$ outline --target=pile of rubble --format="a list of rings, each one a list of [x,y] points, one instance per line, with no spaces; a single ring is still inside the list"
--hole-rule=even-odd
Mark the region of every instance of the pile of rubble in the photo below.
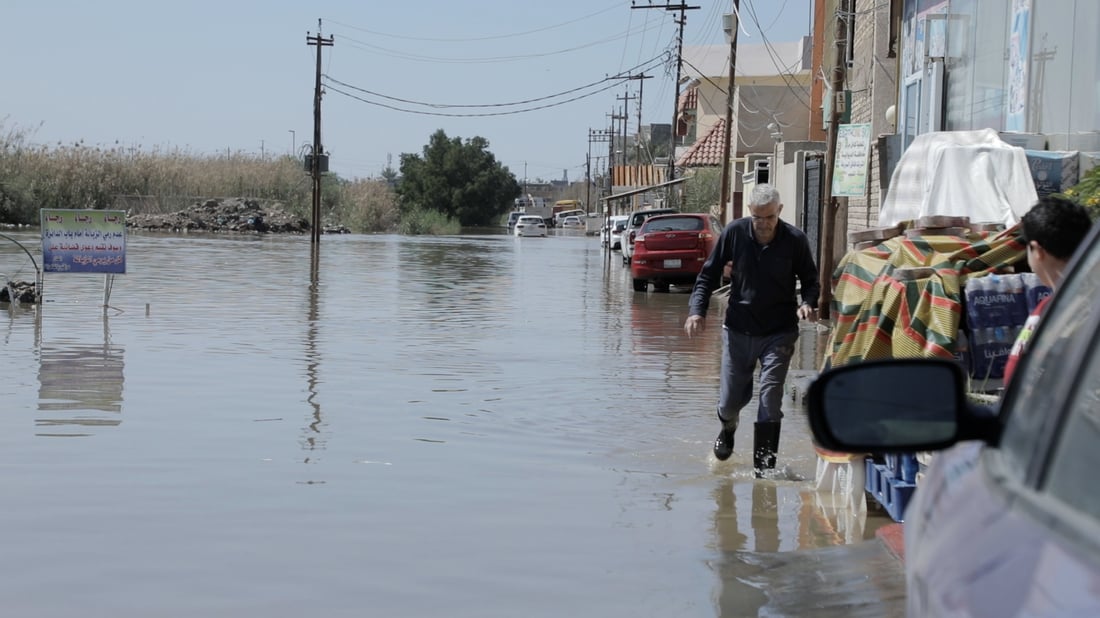
[[[244,233],[261,234],[265,233],[304,234],[311,230],[310,222],[283,209],[279,202],[265,203],[260,200],[239,198],[225,199],[207,199],[175,213],[159,214],[132,214],[127,216],[126,227],[134,230],[176,232]],[[327,226],[322,229],[322,233],[350,233],[345,226]]]
[[[0,282],[0,303],[11,303],[13,298],[19,303],[25,303],[29,304],[37,302],[38,298],[36,291],[36,283],[30,282],[15,280],[17,281]]]

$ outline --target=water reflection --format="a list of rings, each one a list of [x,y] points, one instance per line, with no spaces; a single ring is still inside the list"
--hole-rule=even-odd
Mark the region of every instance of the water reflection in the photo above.
[[[309,421],[302,431],[301,445],[306,454],[302,463],[310,464],[315,461],[315,452],[326,448],[322,430],[323,424],[320,401],[318,395],[318,387],[320,383],[319,372],[321,354],[318,348],[319,313],[318,300],[320,284],[319,255],[320,247],[315,242],[310,249],[310,283],[308,289],[308,306],[305,355],[306,361],[307,390],[308,394],[306,400],[312,410]],[[308,480],[306,484],[324,483],[324,481]]]
[[[36,419],[36,426],[51,428],[36,434],[40,436],[91,436],[90,427],[118,426],[121,422],[124,376],[124,351],[121,345],[111,344],[109,319],[105,314],[102,318],[103,344],[87,344],[62,340],[44,342],[40,349],[38,410],[49,414]]]
[[[795,565],[808,562],[799,550],[859,536],[856,527],[842,533],[806,495],[811,483],[752,481],[747,452],[727,462],[738,474],[715,474],[708,466],[718,388],[719,334],[688,340],[682,330],[688,295],[632,292],[628,270],[601,253],[595,238],[560,236],[533,240],[485,234],[447,238],[410,238],[385,235],[326,237],[317,256],[306,238],[253,239],[141,236],[126,244],[133,271],[117,280],[111,303],[125,309],[98,333],[98,280],[77,277],[51,278],[44,351],[25,314],[17,312],[4,339],[1,432],[9,462],[19,466],[10,477],[0,527],[10,532],[3,559],[9,574],[0,584],[9,615],[77,615],[92,606],[102,615],[295,615],[305,606],[324,616],[353,615],[367,605],[378,615],[486,616],[756,615],[773,587],[761,566],[786,551]],[[40,440],[19,427],[37,416],[68,422],[74,417],[121,420],[124,394],[127,422],[96,440]],[[783,457],[811,477],[814,458],[807,430],[793,410],[783,441]],[[818,587],[811,570],[791,590],[814,604]],[[546,589],[570,590],[546,603]],[[87,425],[64,424],[59,429],[95,431]],[[780,615],[819,615],[806,607]],[[713,566],[721,584],[699,572]],[[65,404],[69,409],[41,412],[47,404]]]

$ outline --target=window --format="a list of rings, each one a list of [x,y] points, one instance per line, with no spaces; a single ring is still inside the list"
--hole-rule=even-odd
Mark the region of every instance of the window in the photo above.
[[[1014,377],[1002,410],[1007,416],[1001,447],[1007,469],[1019,479],[1026,479],[1035,457],[1043,455],[1036,448],[1036,442],[1041,440],[1063,409],[1065,393],[1073,392],[1079,352],[1090,340],[1085,331],[1093,321],[1096,299],[1100,294],[1100,246],[1090,238],[1083,245],[1085,253],[1056,293],[1030,347]],[[1092,372],[1100,372],[1100,365],[1090,365]],[[1084,381],[1097,379],[1086,377]]]
[[[1095,477],[1100,468],[1100,410],[1100,350],[1094,341],[1090,357],[1087,361],[1083,376],[1071,399],[1069,412],[1053,451],[1049,466],[1046,471],[1044,490],[1058,500],[1100,522],[1100,492],[1095,492]]]

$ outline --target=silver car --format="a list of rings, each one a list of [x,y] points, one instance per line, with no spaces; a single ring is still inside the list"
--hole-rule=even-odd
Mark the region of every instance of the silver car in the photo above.
[[[811,385],[808,398],[810,424],[817,443],[825,449],[861,453],[906,453],[937,450],[904,513],[908,616],[996,617],[1007,616],[1100,616],[1100,397],[1100,228],[1094,226],[1053,298],[1001,400],[991,409],[972,403],[962,366],[950,359],[913,359],[866,362],[827,370]]]
[[[662,214],[678,213],[679,211],[673,208],[658,208],[654,209],[640,210],[631,213],[621,236],[621,254],[624,265],[630,265],[633,256],[634,240],[637,231],[648,218],[655,215]]]

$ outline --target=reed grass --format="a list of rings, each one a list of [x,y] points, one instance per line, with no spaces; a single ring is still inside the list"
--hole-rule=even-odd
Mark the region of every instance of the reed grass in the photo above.
[[[40,208],[90,209],[119,209],[138,214],[174,212],[206,199],[238,197],[277,202],[286,210],[309,219],[311,212],[312,182],[300,161],[290,156],[264,157],[239,151],[213,155],[193,152],[186,148],[156,146],[149,149],[122,145],[87,145],[82,141],[44,145],[31,143],[32,130],[7,126],[0,118],[0,223],[38,224]],[[322,205],[326,225],[343,225],[356,232],[384,232],[397,230],[398,223],[395,193],[386,181],[372,179],[347,181],[329,173],[322,179]]]

